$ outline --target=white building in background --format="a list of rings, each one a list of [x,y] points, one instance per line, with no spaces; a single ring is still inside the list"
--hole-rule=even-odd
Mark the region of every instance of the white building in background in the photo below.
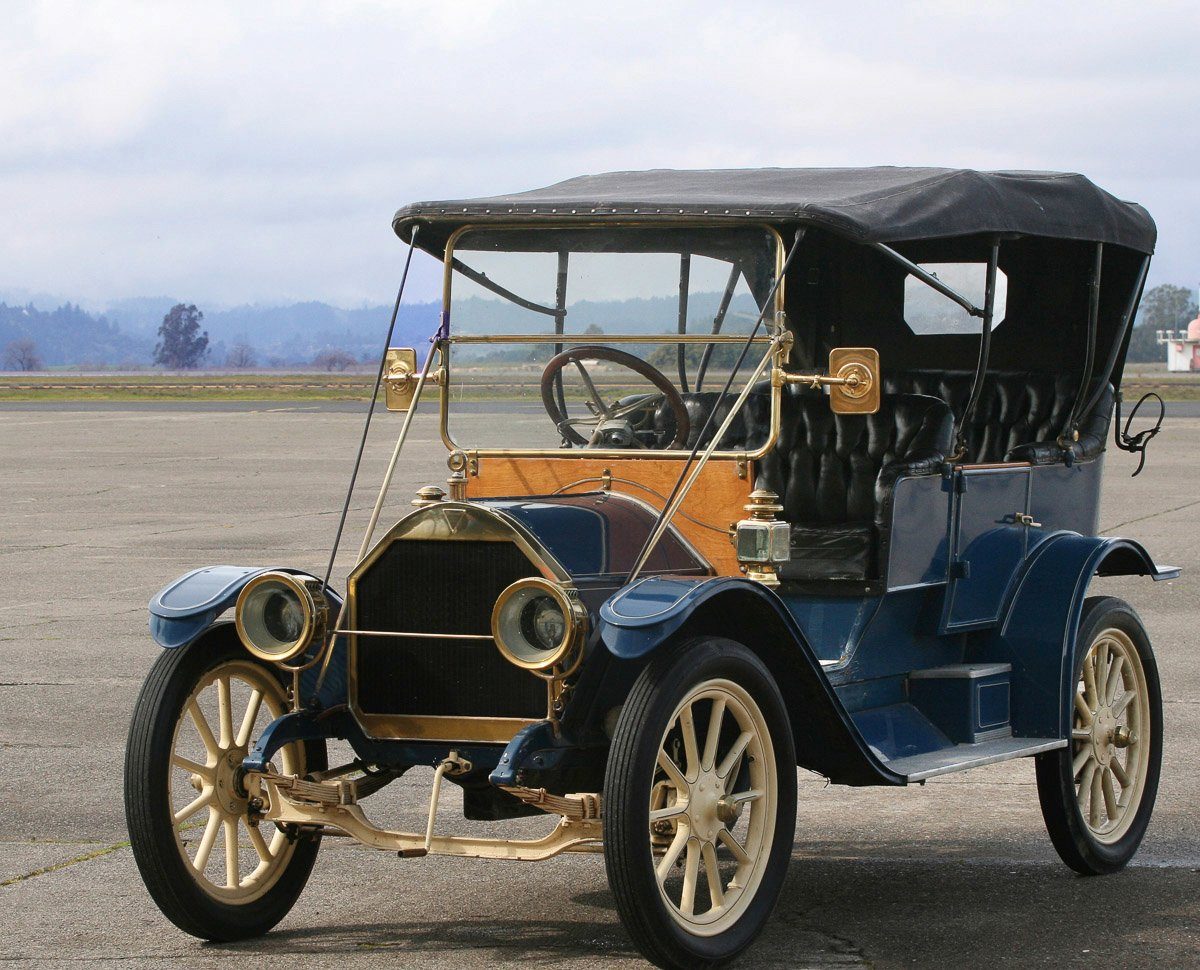
[[[1168,372],[1200,372],[1200,315],[1195,320],[1191,321],[1185,330],[1174,331],[1164,330],[1157,331],[1157,343],[1167,345],[1167,354]]]

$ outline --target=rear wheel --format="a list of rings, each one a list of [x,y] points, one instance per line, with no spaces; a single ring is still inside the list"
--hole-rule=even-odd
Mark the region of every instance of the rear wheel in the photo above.
[[[621,713],[610,752],[605,785],[604,834],[606,867],[622,921],[643,955],[663,967],[715,966],[735,957],[758,936],[777,900],[793,846],[796,805],[794,742],[784,703],[776,684],[759,659],[743,646],[727,640],[708,638],[681,643],[652,660],[635,685]]]
[[[1162,741],[1161,691],[1156,663],[1147,634],[1135,612],[1123,601],[1110,597],[1092,597],[1085,602],[1076,648],[1071,742],[1067,748],[1037,756],[1036,773],[1039,795],[1045,822],[1055,848],[1068,866],[1083,875],[1104,874],[1121,869],[1135,854],[1149,823],[1158,788]]]
[[[286,694],[275,670],[248,655],[234,636],[219,630],[187,646],[160,654],[141,690],[131,724],[125,764],[125,804],[132,849],[145,884],[162,912],[182,930],[204,939],[226,941],[264,934],[288,913],[306,883],[319,848],[319,835],[286,833],[270,823],[258,824],[237,781],[237,772],[250,746],[267,724],[287,711]],[[299,775],[325,767],[324,745],[320,743],[286,745],[275,758],[282,773]]]

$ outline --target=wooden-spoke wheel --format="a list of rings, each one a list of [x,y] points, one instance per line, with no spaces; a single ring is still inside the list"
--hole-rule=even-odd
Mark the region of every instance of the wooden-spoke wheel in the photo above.
[[[269,890],[284,872],[296,845],[272,824],[259,825],[250,815],[246,797],[239,790],[235,778],[252,742],[271,721],[287,712],[286,698],[278,679],[253,660],[228,660],[209,671],[194,688],[185,703],[175,729],[169,784],[176,842],[201,888],[215,899],[236,904],[251,901]],[[277,767],[285,774],[304,775],[303,750],[295,744],[280,751]]]
[[[770,736],[761,710],[744,688],[730,680],[719,679],[699,683],[677,708],[659,746],[656,777],[651,793],[649,846],[655,857],[657,883],[671,915],[687,930],[698,935],[715,935],[735,924],[761,878],[774,834],[778,781]],[[661,851],[657,844],[669,835],[670,843]]]
[[[164,914],[183,930],[204,939],[231,940],[265,933],[288,912],[308,879],[319,845],[319,835],[287,832],[257,820],[239,782],[239,769],[250,747],[270,722],[287,711],[286,695],[276,670],[247,655],[230,626],[221,626],[185,647],[161,653],[143,686],[131,723],[125,769],[126,816],[134,855],[146,886]],[[275,756],[274,767],[285,773],[298,775],[325,768],[324,745],[310,742],[287,745]]]
[[[793,843],[796,803],[794,738],[780,690],[759,659],[742,645],[716,637],[682,642],[656,655],[637,680],[622,710],[610,750],[605,786],[604,828],[606,868],[623,923],[644,956],[664,967],[712,966],[733,958],[751,943],[766,922],[781,889]]]
[[[1072,696],[1072,723],[1069,747],[1037,757],[1037,782],[1043,814],[1054,845],[1065,862],[1081,874],[1103,874],[1123,867],[1136,852],[1150,819],[1157,790],[1161,760],[1162,728],[1161,695],[1157,669],[1150,643],[1138,617],[1128,605],[1112,597],[1097,597],[1086,600],[1077,639]]]
[[[1105,844],[1115,844],[1129,830],[1144,790],[1149,762],[1150,692],[1138,653],[1128,633],[1112,626],[1099,632],[1084,658],[1074,700],[1074,721],[1072,733],[1073,769],[1079,811],[1095,840]]]

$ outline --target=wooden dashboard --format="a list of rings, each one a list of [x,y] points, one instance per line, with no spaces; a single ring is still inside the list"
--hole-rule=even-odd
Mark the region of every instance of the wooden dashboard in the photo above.
[[[468,498],[514,497],[552,494],[559,491],[579,492],[600,490],[608,480],[612,489],[640,499],[659,511],[679,475],[683,459],[632,459],[544,458],[529,456],[485,457],[478,459],[478,473],[468,476]],[[674,519],[674,526],[698,549],[720,575],[739,575],[739,568],[728,528],[746,515],[743,509],[752,490],[753,468],[728,459],[713,459],[705,466]],[[746,477],[738,477],[739,466]]]

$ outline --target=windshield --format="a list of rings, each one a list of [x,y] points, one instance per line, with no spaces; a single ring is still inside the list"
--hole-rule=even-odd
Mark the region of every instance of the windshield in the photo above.
[[[471,449],[602,450],[673,450],[693,447],[711,410],[731,405],[746,378],[768,347],[771,312],[728,397],[722,400],[719,393],[772,287],[778,255],[775,235],[765,229],[470,229],[458,238],[450,255],[450,336],[448,432],[458,446]],[[770,413],[769,382],[763,382],[721,442],[721,450],[752,451],[767,442]],[[718,411],[713,432],[724,415]]]

